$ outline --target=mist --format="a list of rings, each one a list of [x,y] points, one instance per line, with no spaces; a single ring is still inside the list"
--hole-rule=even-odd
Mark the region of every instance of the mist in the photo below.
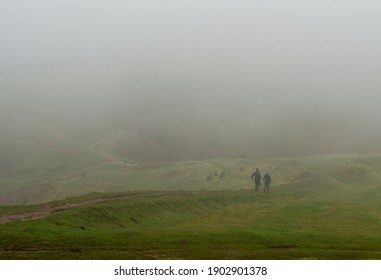
[[[361,152],[380,152],[381,133],[376,124],[381,116],[381,82],[378,76],[381,71],[381,20],[378,14],[381,4],[375,1],[274,1],[116,1],[22,1],[5,0],[0,3],[0,33],[2,40],[0,47],[0,139],[18,131],[17,137],[31,137],[20,132],[28,127],[42,135],[42,131],[71,131],[72,140],[117,130],[125,131],[130,136],[115,143],[115,152],[140,160],[181,160],[220,157],[260,156],[267,157],[293,156],[318,153]]]

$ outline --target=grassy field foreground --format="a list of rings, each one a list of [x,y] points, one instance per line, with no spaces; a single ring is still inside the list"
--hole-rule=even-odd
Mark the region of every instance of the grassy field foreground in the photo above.
[[[274,184],[269,193],[255,193],[249,184],[246,188],[230,190],[160,191],[129,192],[116,194],[94,194],[41,205],[0,207],[0,215],[18,212],[31,212],[63,205],[76,205],[69,208],[58,208],[49,216],[33,220],[8,222],[0,225],[0,259],[7,259],[381,259],[381,198],[380,181],[381,159],[377,156],[340,157],[336,156],[305,157],[294,163],[298,171],[283,184]],[[278,173],[284,172],[284,168],[280,165]]]

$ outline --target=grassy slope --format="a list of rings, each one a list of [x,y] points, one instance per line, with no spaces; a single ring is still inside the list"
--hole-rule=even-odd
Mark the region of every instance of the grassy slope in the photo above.
[[[29,198],[44,192],[51,186],[51,182],[67,174],[96,164],[102,157],[87,150],[88,141],[92,137],[75,128],[64,120],[56,117],[43,106],[29,106],[33,104],[17,99],[0,104],[0,150],[0,204],[29,204]]]
[[[230,160],[224,159],[201,162],[188,162],[150,166],[142,165],[130,170],[127,179],[146,188],[169,189],[174,191],[127,193],[118,200],[58,212],[49,217],[31,221],[17,221],[0,226],[0,258],[27,259],[39,258],[46,259],[238,259],[381,259],[381,193],[380,189],[381,159],[378,155],[331,155],[305,157],[297,159],[274,159],[257,162],[243,159]],[[258,165],[263,169],[269,167],[273,170],[274,185],[269,193],[254,193],[247,179],[252,168]],[[0,207],[0,212],[20,211],[20,207]],[[175,191],[175,186],[189,190],[184,192]],[[217,171],[225,170],[225,176],[220,178]],[[115,169],[109,169],[110,176],[115,173]],[[45,207],[37,205],[26,209]],[[92,197],[102,196],[93,193]]]
[[[93,153],[93,161],[88,160],[86,166],[84,161],[74,159],[73,168],[69,158],[60,157],[59,161],[68,163],[62,165],[72,167],[68,170],[60,170],[48,172],[44,170],[23,176],[15,176],[2,180],[0,199],[0,204],[34,204],[43,203],[72,196],[81,195],[91,192],[115,192],[141,190],[198,190],[203,189],[214,190],[247,188],[251,172],[257,166],[264,168],[270,167],[277,168],[282,168],[282,172],[289,173],[285,177],[281,176],[275,181],[279,183],[289,180],[291,176],[295,176],[295,172],[300,172],[290,165],[288,160],[262,161],[242,159],[221,159],[201,161],[192,161],[172,163],[144,164],[130,165],[127,159],[127,166],[116,162],[121,160],[116,156],[114,163],[110,159],[113,155],[107,155],[108,151],[102,150],[103,146],[99,145],[99,153],[108,156],[107,160],[103,161],[101,155],[96,162],[97,153]],[[48,161],[45,156],[45,166],[53,166]]]
[[[45,202],[55,200],[58,193],[62,192],[66,185],[78,180],[88,169],[96,168],[104,162],[103,156],[95,152],[88,149],[89,143],[79,137],[73,137],[69,139],[48,134],[53,132],[44,131],[37,135],[29,131],[24,131],[25,136],[20,137],[17,133],[10,134],[6,137],[2,135],[0,137],[0,204],[28,204]],[[95,143],[100,139],[94,139]]]
[[[114,153],[115,144],[129,136],[126,132],[117,131],[102,135],[98,138],[80,137],[73,131],[67,131],[58,126],[55,130],[49,130],[42,128],[40,133],[35,133],[34,129],[26,129],[8,134],[14,138],[0,137],[1,142],[0,149],[0,204],[6,205],[15,204],[38,204],[93,192],[117,192],[139,190],[196,190],[205,189],[210,190],[237,189],[246,188],[251,173],[255,167],[259,167],[263,170],[269,168],[273,170],[276,184],[286,183],[302,172],[299,167],[295,165],[296,159],[251,160],[245,159],[222,159],[153,164],[136,164],[132,161]]]
[[[140,164],[131,166],[134,162],[115,153],[115,146],[129,135],[125,132],[115,131],[95,138],[89,137],[80,137],[77,132],[66,129],[62,126],[56,126],[42,123],[37,134],[35,128],[25,125],[23,130],[11,131],[0,136],[0,204],[4,205],[17,204],[38,204],[93,192],[101,192],[141,190],[191,190],[206,189],[210,190],[237,189],[247,187],[250,174],[255,167],[267,168],[271,167],[276,168],[279,163],[285,172],[289,160],[284,160],[270,162],[265,160],[258,161],[239,159],[221,159],[205,161],[193,161],[173,163],[147,164]],[[280,177],[277,182],[287,181],[289,177],[294,175],[295,168],[290,166],[291,173]]]

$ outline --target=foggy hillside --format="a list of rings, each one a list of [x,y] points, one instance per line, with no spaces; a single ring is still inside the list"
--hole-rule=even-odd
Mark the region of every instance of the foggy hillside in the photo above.
[[[12,140],[34,142],[58,149],[81,149],[98,135],[120,130],[127,133],[114,144],[114,152],[129,158],[146,161],[198,159],[221,157],[281,156],[320,153],[380,151],[381,133],[377,126],[380,115],[380,96],[381,83],[378,77],[381,67],[379,31],[381,24],[377,11],[380,5],[371,1],[339,5],[339,1],[322,1],[311,3],[268,1],[131,1],[65,1],[65,5],[57,5],[50,1],[7,1],[0,3],[0,35],[5,39],[0,48],[0,139],[4,147],[12,146]],[[2,148],[0,158],[10,157],[9,148]]]

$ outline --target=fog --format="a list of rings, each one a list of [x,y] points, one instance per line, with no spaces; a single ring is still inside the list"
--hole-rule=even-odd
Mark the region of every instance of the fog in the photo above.
[[[378,127],[381,114],[381,82],[379,78],[381,71],[381,19],[379,15],[381,4],[377,1],[299,1],[295,0],[285,1],[163,0],[120,1],[74,0],[59,1],[49,0],[1,0],[0,5],[0,64],[1,132],[4,136],[12,125],[20,125],[22,119],[38,122],[42,116],[50,119],[51,130],[59,123],[92,134],[116,130],[123,130],[134,136],[119,142],[116,151],[145,160],[176,160],[238,156],[292,156],[304,154],[344,152],[378,152],[381,147],[381,132]],[[11,124],[16,115],[19,121]]]

